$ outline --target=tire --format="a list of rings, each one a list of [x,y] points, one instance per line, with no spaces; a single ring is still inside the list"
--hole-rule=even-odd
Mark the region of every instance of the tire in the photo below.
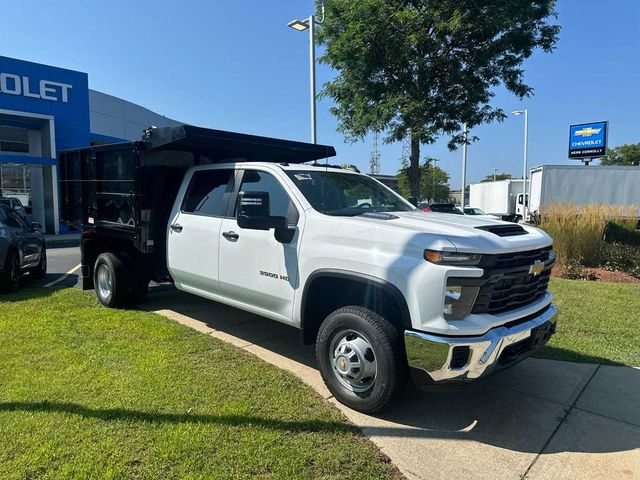
[[[17,291],[20,285],[20,279],[21,275],[20,270],[20,259],[16,250],[10,250],[7,254],[5,261],[5,270],[0,279],[0,288],[3,292],[7,292],[9,293]]]
[[[105,306],[111,308],[120,308],[126,305],[129,295],[130,290],[129,273],[123,261],[117,256],[110,252],[99,254],[94,266],[93,276],[96,295],[100,303]]]
[[[360,306],[348,306],[339,309],[330,314],[320,326],[316,343],[316,357],[320,372],[327,387],[338,401],[355,410],[369,414],[379,412],[387,408],[404,387],[408,372],[401,334],[392,324],[378,314]]]
[[[47,258],[46,247],[47,246],[43,245],[42,250],[40,261],[38,265],[30,271],[30,277],[36,279],[41,279],[46,276],[47,268]]]

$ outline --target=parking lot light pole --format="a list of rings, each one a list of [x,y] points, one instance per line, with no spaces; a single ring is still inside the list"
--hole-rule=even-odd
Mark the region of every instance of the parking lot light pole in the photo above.
[[[324,3],[321,3],[321,18],[319,21],[313,14],[304,20],[300,20],[296,19],[288,23],[288,26],[298,31],[309,31],[309,46],[310,68],[310,103],[311,125],[311,143],[317,144],[317,126],[316,103],[316,74],[315,67],[316,63],[315,54],[315,24],[323,24],[325,16]]]
[[[523,201],[523,220],[525,223],[527,219],[528,195],[527,183],[528,157],[528,108],[523,110],[513,111],[512,114],[516,116],[524,115],[524,149],[523,172],[523,182],[524,180],[523,189],[524,198]]]

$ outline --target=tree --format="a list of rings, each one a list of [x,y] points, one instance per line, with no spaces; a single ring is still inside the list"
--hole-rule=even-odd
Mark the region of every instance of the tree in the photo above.
[[[504,180],[513,178],[511,174],[507,173],[498,173],[494,174],[490,174],[483,178],[480,182],[489,182],[501,180]]]
[[[520,98],[532,95],[532,89],[523,82],[522,62],[538,48],[550,53],[557,40],[559,26],[548,24],[548,19],[555,16],[555,0],[488,0],[467,2],[458,0],[326,0],[326,21],[319,27],[318,40],[327,47],[320,60],[338,71],[336,78],[326,83],[321,94],[334,100],[336,105],[330,109],[338,120],[338,128],[349,142],[359,140],[372,131],[384,132],[387,143],[410,138],[411,154],[407,172],[411,194],[418,197],[420,186],[420,144],[433,144],[442,134],[450,135],[449,148],[453,150],[464,141],[460,126],[465,123],[471,128],[482,123],[506,118],[502,109],[490,106],[494,88],[501,84]]]
[[[607,150],[607,154],[601,161],[601,165],[640,165],[640,143],[635,144],[626,144]]]
[[[418,195],[412,195],[408,173],[409,165],[406,163],[397,175],[398,183],[398,187],[401,194],[406,197],[414,196],[419,200],[448,201],[451,195],[449,183],[449,175],[442,169],[434,165],[434,159],[429,158],[423,164],[419,166],[419,190]]]

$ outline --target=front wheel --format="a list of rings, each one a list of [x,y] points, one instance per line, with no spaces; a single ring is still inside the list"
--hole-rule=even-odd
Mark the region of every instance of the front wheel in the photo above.
[[[335,398],[352,409],[365,413],[374,413],[385,409],[399,393],[404,385],[407,375],[406,360],[403,353],[403,345],[400,332],[388,321],[376,313],[365,308],[357,306],[349,306],[338,309],[327,317],[320,327],[316,343],[316,357],[323,380]]]

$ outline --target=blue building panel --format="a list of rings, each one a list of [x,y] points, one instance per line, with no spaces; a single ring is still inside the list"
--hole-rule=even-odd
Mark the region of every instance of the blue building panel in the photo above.
[[[0,56],[0,109],[54,116],[55,123],[56,150],[88,146],[90,142],[90,126],[88,76],[84,73]]]

